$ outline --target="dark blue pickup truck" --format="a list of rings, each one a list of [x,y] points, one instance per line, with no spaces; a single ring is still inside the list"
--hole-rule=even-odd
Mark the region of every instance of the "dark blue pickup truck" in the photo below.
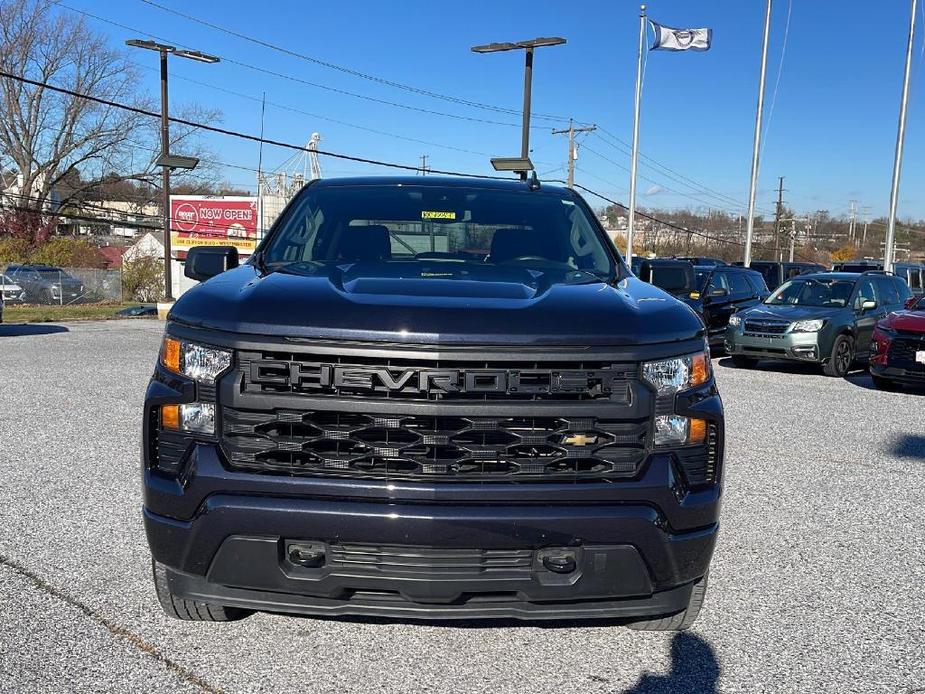
[[[224,621],[262,610],[290,613],[440,619],[500,617],[526,619],[617,618],[638,629],[687,629],[700,611],[718,527],[725,422],[701,322],[694,311],[661,290],[633,277],[585,201],[571,190],[516,181],[429,177],[340,179],[313,182],[301,190],[243,266],[232,247],[191,249],[184,272],[203,283],[184,294],[169,313],[163,345],[145,398],[143,448],[144,515],[157,593],[166,613],[185,620]]]

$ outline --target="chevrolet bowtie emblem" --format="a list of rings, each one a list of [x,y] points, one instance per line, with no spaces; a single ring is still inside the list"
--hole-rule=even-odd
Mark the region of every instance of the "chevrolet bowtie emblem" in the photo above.
[[[567,436],[564,440],[563,443],[574,446],[584,446],[596,443],[598,437],[594,436],[590,436],[582,433],[580,434],[575,434]]]

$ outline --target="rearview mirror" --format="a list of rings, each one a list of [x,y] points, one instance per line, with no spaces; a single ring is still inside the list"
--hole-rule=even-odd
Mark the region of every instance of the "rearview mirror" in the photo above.
[[[238,267],[239,263],[238,250],[232,246],[198,246],[190,249],[187,255],[184,271],[185,276],[191,279],[199,281],[205,281],[225,271]]]

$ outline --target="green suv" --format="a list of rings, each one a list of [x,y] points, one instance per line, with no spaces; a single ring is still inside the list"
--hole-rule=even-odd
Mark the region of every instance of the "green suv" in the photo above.
[[[761,304],[730,316],[723,345],[737,367],[752,367],[762,358],[821,363],[826,375],[842,377],[847,373],[856,359],[867,359],[872,332],[877,322],[891,311],[901,310],[912,293],[906,283],[896,276],[878,270],[861,273],[829,272],[798,276],[784,283]]]

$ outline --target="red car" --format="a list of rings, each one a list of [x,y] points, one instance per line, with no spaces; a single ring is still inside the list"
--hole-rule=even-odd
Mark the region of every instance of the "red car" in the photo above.
[[[913,297],[907,302],[905,310],[892,313],[877,323],[872,336],[870,352],[870,370],[875,386],[883,390],[896,390],[905,385],[925,387],[925,297]]]

